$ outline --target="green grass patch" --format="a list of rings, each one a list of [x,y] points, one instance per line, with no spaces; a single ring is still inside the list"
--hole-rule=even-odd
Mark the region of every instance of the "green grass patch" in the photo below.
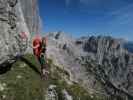
[[[4,90],[0,92],[0,96],[1,98],[0,100],[44,100],[43,93],[43,83],[41,79],[39,74],[35,71],[27,64],[24,62],[20,60],[17,61],[17,62],[13,64],[10,71],[9,71],[4,74],[0,75],[0,82],[1,84],[5,84],[7,85],[3,88],[5,88]],[[38,71],[40,69],[38,65],[37,63],[36,65],[36,60],[33,55],[27,54],[29,55],[26,55],[27,58],[26,59],[35,66]]]
[[[50,72],[49,78],[45,83],[47,88],[49,85],[49,84],[53,84],[57,86],[56,90],[58,94],[59,100],[64,100],[64,95],[63,97],[62,90],[65,89],[66,89],[69,94],[73,97],[73,100],[105,100],[104,97],[99,96],[101,95],[94,94],[90,94],[81,86],[80,85],[80,84],[73,83],[72,85],[68,85],[66,81],[64,80],[62,76],[64,75],[65,76],[70,77],[69,73],[68,72],[53,64],[54,63],[50,60],[49,64],[48,62],[49,66],[49,69],[51,73]]]
[[[69,94],[73,97],[73,100],[103,100],[102,97],[99,96],[94,94],[93,95],[88,93],[85,89],[78,84],[73,83],[72,85],[68,85],[64,77],[66,77],[69,79],[70,76],[68,72],[53,64],[53,61],[50,59],[48,59],[48,69],[50,73],[48,76],[48,80],[41,80],[40,73],[39,75],[40,70],[40,66],[38,62],[35,57],[31,54],[26,54],[24,57],[24,61],[20,60],[19,60],[15,63],[12,65],[11,70],[10,70],[5,73],[0,75],[0,100],[45,100],[45,93],[48,87],[52,84],[57,86],[56,90],[58,95],[59,100],[64,100],[64,97],[61,90],[66,89]]]

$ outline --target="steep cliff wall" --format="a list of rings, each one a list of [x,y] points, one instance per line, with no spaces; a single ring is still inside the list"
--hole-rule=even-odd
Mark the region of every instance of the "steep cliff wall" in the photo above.
[[[133,70],[132,72],[133,66],[133,58],[132,54],[127,51],[123,46],[123,43],[120,41],[111,37],[102,37],[98,36],[100,37],[91,37],[84,41],[84,45],[83,46],[85,51],[89,53],[87,54],[91,54],[94,56],[89,55],[85,57],[84,58],[84,63],[88,71],[89,71],[95,74],[96,78],[103,84],[104,84],[108,93],[117,97],[121,95],[121,98],[124,98],[124,100],[126,99],[125,93],[128,97],[130,99],[128,100],[133,99],[133,78],[132,80],[133,74]],[[94,58],[94,59],[91,58],[95,57]]]
[[[24,53],[28,47],[28,44],[30,40],[31,32],[37,32],[39,31],[40,23],[39,21],[40,19],[39,15],[38,10],[37,0],[0,0],[0,64],[3,65],[5,65],[2,63],[8,63],[12,62],[12,58],[13,60],[15,56],[16,56]],[[25,35],[20,33],[26,32],[27,38],[23,38],[23,35]]]

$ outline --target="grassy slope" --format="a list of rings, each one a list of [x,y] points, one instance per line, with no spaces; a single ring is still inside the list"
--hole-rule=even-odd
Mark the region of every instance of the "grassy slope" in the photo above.
[[[48,80],[45,82],[45,86],[49,87],[48,86],[49,84],[53,84],[57,86],[56,91],[57,89],[59,100],[65,100],[63,96],[61,91],[64,89],[66,89],[69,94],[73,97],[73,100],[104,100],[105,98],[106,97],[101,97],[101,95],[95,94],[90,94],[82,87],[78,84],[76,83],[70,84],[72,85],[67,84],[66,80],[65,81],[64,77],[68,79],[67,80],[69,80],[69,76],[70,77],[68,72],[67,72],[62,69],[59,69],[62,67],[59,67],[53,64],[51,60],[49,60],[49,67],[51,71],[49,72],[51,73]]]
[[[5,83],[6,85],[4,90],[0,92],[1,99],[0,100],[41,100],[43,99],[42,94],[43,96],[42,87],[42,82],[40,78],[40,75],[30,68],[29,65],[28,65],[23,62],[19,60],[20,61],[18,61],[14,64],[12,65],[11,70],[7,72],[4,74],[0,75],[0,84],[1,84]],[[35,62],[33,63],[34,65],[36,61],[35,60],[33,57],[34,56],[28,55],[27,57],[30,62]],[[38,66],[34,66],[38,69],[40,68]],[[5,95],[7,97],[5,97],[6,99],[2,99],[2,97],[4,98]]]
[[[70,95],[72,95],[74,100],[79,100],[80,97],[80,100],[102,100],[102,97],[96,96],[94,95],[96,94],[91,95],[87,93],[87,91],[80,86],[79,85],[79,84],[74,83],[71,85],[69,85],[65,82],[64,77],[68,78],[69,80],[69,74],[65,71],[61,69],[59,69],[59,67],[54,65],[51,60],[48,61],[50,74],[48,80],[42,81],[40,77],[40,74],[36,71],[39,71],[39,65],[33,55],[29,54],[28,54],[23,58],[27,58],[26,59],[29,63],[30,61],[30,65],[20,60],[13,64],[10,71],[8,71],[5,73],[0,75],[0,100],[44,100],[44,95],[47,88],[50,84],[53,84],[57,86],[56,90],[57,90],[59,98],[59,100],[64,100],[64,98],[61,91],[64,89],[66,89]],[[92,97],[93,95],[93,99]]]

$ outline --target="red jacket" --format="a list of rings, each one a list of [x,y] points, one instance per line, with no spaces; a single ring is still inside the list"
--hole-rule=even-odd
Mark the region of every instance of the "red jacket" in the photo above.
[[[34,38],[33,41],[33,50],[34,54],[38,59],[40,57],[41,51],[41,46],[42,42],[40,38]]]

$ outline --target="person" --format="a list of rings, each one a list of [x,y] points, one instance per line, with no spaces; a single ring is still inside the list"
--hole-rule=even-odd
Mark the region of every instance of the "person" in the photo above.
[[[40,58],[41,70],[41,74],[42,78],[47,78],[47,74],[49,74],[49,72],[47,70],[47,57],[46,52],[47,48],[46,50],[47,44],[47,39],[48,38],[44,37],[42,39],[42,44]]]
[[[41,70],[41,74],[42,78],[47,78],[47,74],[49,74],[49,72],[47,70],[47,59],[46,52],[47,48],[46,50],[47,44],[47,39],[48,38],[44,37],[42,39],[41,51],[40,58]]]

